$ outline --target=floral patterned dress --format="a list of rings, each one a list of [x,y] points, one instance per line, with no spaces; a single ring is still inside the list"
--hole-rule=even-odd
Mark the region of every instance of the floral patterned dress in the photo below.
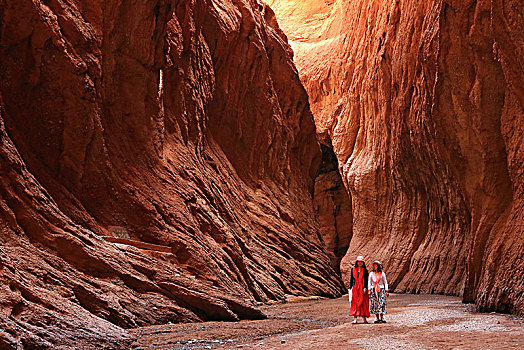
[[[371,272],[369,278],[369,286],[370,294],[369,298],[370,302],[370,313],[377,314],[387,314],[386,297],[386,292],[388,289],[387,280],[384,272]]]

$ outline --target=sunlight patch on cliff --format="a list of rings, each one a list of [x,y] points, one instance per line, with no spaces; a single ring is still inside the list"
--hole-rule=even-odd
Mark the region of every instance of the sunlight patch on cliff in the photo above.
[[[332,12],[336,7],[337,0],[263,0],[274,10],[280,26],[286,34],[291,42],[296,42],[315,41],[320,39],[325,30],[325,24],[328,22]]]

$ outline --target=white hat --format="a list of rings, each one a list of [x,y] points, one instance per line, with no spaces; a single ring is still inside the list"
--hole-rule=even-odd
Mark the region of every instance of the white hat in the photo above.
[[[357,256],[356,261],[364,261],[364,257],[362,256]]]

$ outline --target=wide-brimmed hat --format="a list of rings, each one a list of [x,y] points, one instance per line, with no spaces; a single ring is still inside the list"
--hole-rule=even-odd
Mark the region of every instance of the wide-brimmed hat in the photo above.
[[[363,261],[364,263],[364,257],[362,256],[357,256],[356,260],[355,261],[355,262],[359,261]]]
[[[372,263],[375,263],[380,266],[382,267],[382,263],[380,261],[376,260]]]

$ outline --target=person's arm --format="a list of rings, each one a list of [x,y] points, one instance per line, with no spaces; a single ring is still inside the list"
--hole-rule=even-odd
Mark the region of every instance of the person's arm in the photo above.
[[[382,272],[382,274],[384,281],[384,286],[386,293],[387,297],[389,294],[389,288],[385,272]]]
[[[369,273],[367,269],[365,269],[364,272],[364,286],[363,291],[364,293],[368,290],[366,285],[365,282],[365,281],[369,281]]]
[[[355,283],[355,280],[353,276],[353,268],[351,268],[350,271],[350,289],[352,289]]]
[[[371,291],[373,287],[372,276],[372,275],[370,272],[368,279],[368,290]]]

